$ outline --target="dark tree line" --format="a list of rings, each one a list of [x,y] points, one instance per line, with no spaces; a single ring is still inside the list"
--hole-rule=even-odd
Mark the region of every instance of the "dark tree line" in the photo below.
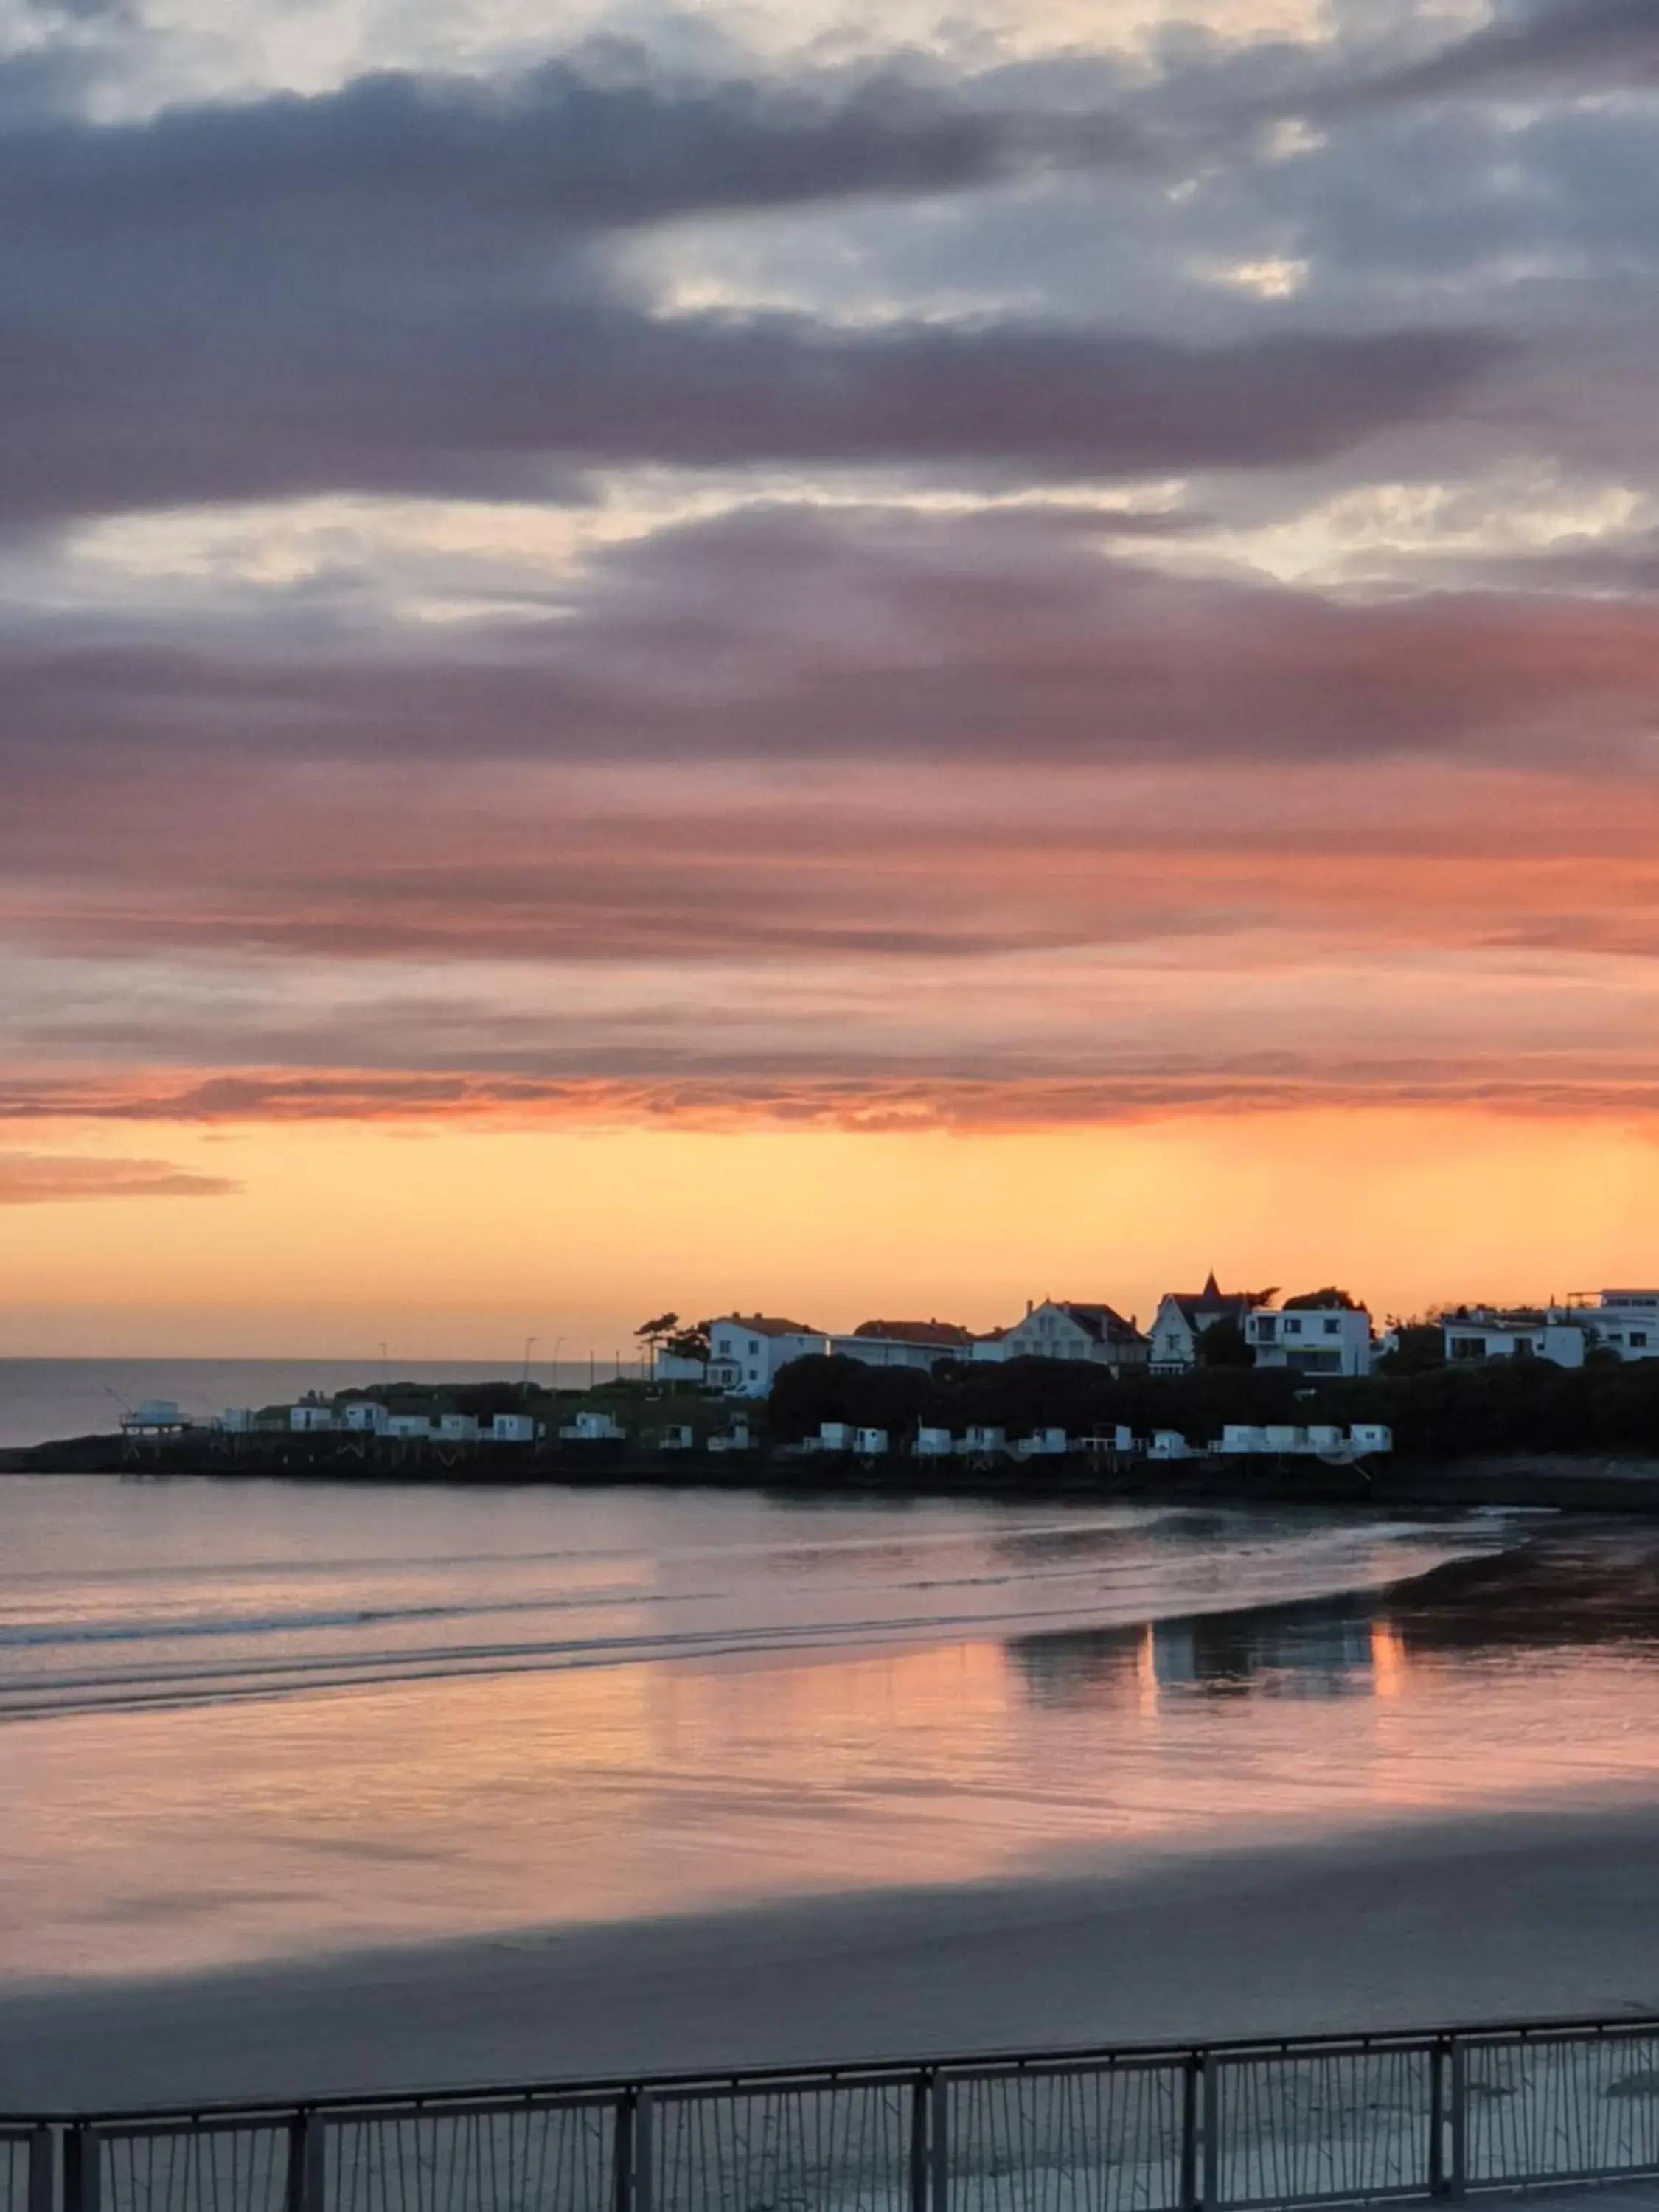
[[[1659,1455],[1659,1362],[1589,1364],[1571,1371],[1537,1359],[1504,1360],[1347,1380],[1310,1377],[1285,1370],[1211,1364],[1179,1376],[1115,1376],[1089,1363],[1036,1359],[965,1364],[942,1363],[931,1373],[836,1358],[805,1358],[783,1368],[775,1380],[769,1410],[770,1434],[779,1442],[797,1442],[829,1420],[885,1429],[900,1443],[922,1425],[961,1430],[970,1425],[1000,1425],[1012,1439],[1042,1426],[1063,1427],[1073,1437],[1127,1425],[1143,1437],[1158,1427],[1179,1431],[1196,1446],[1218,1437],[1224,1423],[1383,1421],[1392,1428],[1397,1452],[1436,1458],[1526,1451]]]

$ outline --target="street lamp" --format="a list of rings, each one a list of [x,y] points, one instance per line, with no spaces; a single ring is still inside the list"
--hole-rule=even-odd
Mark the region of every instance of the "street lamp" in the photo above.
[[[521,1388],[527,1389],[529,1379],[530,1359],[532,1348],[539,1340],[537,1335],[527,1335],[525,1341],[521,1379]]]

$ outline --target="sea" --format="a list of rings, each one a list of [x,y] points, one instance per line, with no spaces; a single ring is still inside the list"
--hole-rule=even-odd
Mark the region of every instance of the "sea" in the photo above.
[[[638,1371],[625,1359],[610,1358],[552,1363],[507,1357],[495,1362],[309,1359],[0,1358],[0,1449],[117,1431],[122,1414],[146,1399],[171,1401],[192,1418],[205,1419],[236,1408],[288,1403],[313,1391],[323,1395],[404,1380],[426,1383],[530,1379],[543,1386],[578,1387]]]
[[[678,1491],[159,1478],[132,1474],[0,1479],[0,1920],[12,1988],[135,1978],[921,1884],[952,1886],[1466,1813],[1647,1797],[1659,1781],[1659,1536],[1545,1514],[1427,1515]],[[137,1385],[148,1395],[170,1389],[164,1368]]]

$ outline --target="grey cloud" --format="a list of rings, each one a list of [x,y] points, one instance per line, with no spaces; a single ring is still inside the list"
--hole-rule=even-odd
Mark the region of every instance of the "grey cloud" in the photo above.
[[[1504,356],[1501,342],[1477,331],[1403,329],[1354,336],[1306,331],[1190,347],[1094,330],[1003,320],[847,331],[794,316],[651,315],[622,297],[581,240],[598,230],[711,209],[963,188],[1089,140],[1091,160],[1122,150],[1098,118],[981,113],[966,97],[875,79],[828,95],[591,83],[564,68],[514,92],[371,79],[324,99],[165,114],[140,127],[59,123],[0,132],[0,511],[10,525],[125,508],[347,490],[574,496],[573,472],[609,463],[881,463],[1049,475],[1298,465],[1346,450],[1376,429],[1441,410]]]
[[[1555,94],[1588,87],[1627,88],[1659,82],[1659,18],[1650,0],[1510,0],[1487,25],[1419,60],[1358,80],[1320,104],[1334,112],[1346,106],[1474,94]]]

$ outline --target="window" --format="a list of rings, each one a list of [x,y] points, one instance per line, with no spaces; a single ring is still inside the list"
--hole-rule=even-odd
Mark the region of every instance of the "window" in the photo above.
[[[1630,1348],[1646,1348],[1648,1342],[1648,1335],[1645,1330],[1632,1330],[1629,1335],[1628,1342]]]
[[[1339,1334],[1340,1330],[1340,1321],[1334,1316],[1324,1320],[1322,1326],[1324,1334],[1328,1336]]]
[[[758,1341],[751,1339],[749,1342],[748,1350],[751,1357],[758,1355],[760,1348]]]
[[[1284,1322],[1284,1334],[1288,1335],[1300,1335],[1302,1326],[1300,1320],[1295,1317],[1286,1317]]]

